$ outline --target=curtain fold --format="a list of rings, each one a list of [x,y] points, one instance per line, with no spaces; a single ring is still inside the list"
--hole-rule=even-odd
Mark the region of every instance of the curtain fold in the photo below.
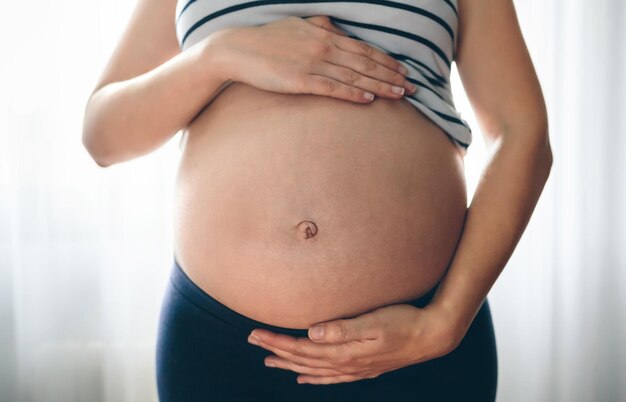
[[[101,401],[105,402],[156,401],[154,350],[159,307],[173,258],[172,205],[180,133],[150,155],[104,169],[97,167],[81,145],[83,106],[130,16],[134,4],[122,1],[61,1],[52,3],[37,1],[1,4],[2,15],[28,16],[28,30],[24,18],[6,18],[0,29],[4,57],[0,67],[0,344],[0,401]],[[626,400],[626,211],[626,116],[626,31],[626,6],[620,0],[520,1],[514,1],[522,29],[546,98],[554,157],[553,170],[533,216],[513,256],[489,294],[499,353],[498,401],[588,402]],[[484,162],[485,150],[480,131],[457,74],[453,71],[454,100],[476,135],[466,159],[468,191],[471,197]]]

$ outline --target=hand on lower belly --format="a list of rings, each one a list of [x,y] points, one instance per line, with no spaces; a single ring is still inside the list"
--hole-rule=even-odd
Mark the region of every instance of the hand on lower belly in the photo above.
[[[353,318],[335,320],[317,324],[324,328],[324,333],[321,339],[314,338],[313,327],[309,329],[309,337],[297,338],[263,329],[254,329],[247,341],[275,353],[264,360],[275,364],[273,367],[290,370],[301,374],[297,379],[299,383],[325,384],[355,381],[368,378],[374,378],[383,373],[442,356],[453,350],[454,341],[443,317],[435,311],[406,304],[395,304],[378,308]],[[258,341],[253,340],[252,335],[257,335]]]

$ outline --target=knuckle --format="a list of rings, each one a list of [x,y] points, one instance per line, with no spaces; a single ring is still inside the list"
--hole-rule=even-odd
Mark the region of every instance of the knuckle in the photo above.
[[[295,369],[304,370],[308,370],[308,362],[306,359],[302,358],[293,358],[291,366]]]
[[[399,86],[403,86],[406,80],[405,76],[399,73],[394,73],[394,75],[392,79],[393,84]]]
[[[309,48],[311,52],[314,56],[321,57],[325,56],[326,55],[330,52],[331,48],[331,46],[321,41],[316,41],[311,44]]]
[[[319,31],[318,29],[317,31],[317,35],[318,33],[319,37],[325,40],[326,40],[330,39],[333,35],[334,33],[324,28],[320,27]]]
[[[335,374],[344,375],[350,375],[354,374],[355,370],[354,367],[348,366],[340,366],[342,367],[338,367],[334,370],[338,373]]]
[[[302,59],[302,64],[305,69],[309,72],[313,71],[318,64],[319,64],[321,60],[321,56],[314,49],[313,51],[306,53],[306,54]]]
[[[379,94],[383,94],[390,91],[391,90],[388,84],[385,83],[377,80],[374,80],[372,91],[369,91]]]
[[[316,16],[307,17],[306,19],[317,22],[325,22],[330,21],[330,18],[328,16],[324,15],[314,15]]]
[[[344,344],[347,341],[348,337],[348,326],[344,320],[338,320],[335,326],[334,324],[332,330],[335,334],[335,336],[338,341]]]
[[[349,371],[351,370],[351,366],[356,366],[357,362],[356,358],[350,354],[348,349],[347,346],[344,350],[344,352],[339,355],[336,360],[338,364],[339,364],[344,367],[344,369]]]
[[[361,71],[370,71],[375,69],[377,64],[377,63],[370,59],[370,58],[364,56],[360,56],[358,61]]]
[[[321,15],[317,17],[320,17],[318,18],[324,21],[325,22],[331,22],[331,20],[329,16],[327,15]]]
[[[356,82],[360,78],[360,74],[357,73],[352,70],[348,69],[345,69],[343,73],[343,78],[342,76],[343,81],[349,84],[352,84]]]
[[[325,78],[324,77],[321,81],[321,85],[325,94],[332,94],[336,93],[337,89],[337,82],[331,79]]]
[[[357,41],[359,50],[359,52],[366,56],[370,57],[373,51],[373,48],[365,42],[363,41]]]
[[[352,87],[348,86],[346,86],[346,93],[348,98],[352,100],[357,102],[361,102],[365,99],[364,95],[366,91]],[[342,342],[341,340],[338,341]]]
[[[293,15],[289,15],[289,16],[275,22],[278,24],[294,25],[296,27],[300,29],[302,29],[302,24],[305,20],[301,18]]]
[[[342,355],[340,356],[339,356],[335,359],[338,364],[342,366],[346,366],[341,369],[341,370],[345,372],[348,371],[349,373],[350,369],[351,368],[347,367],[347,366],[351,364],[353,361],[352,357],[348,355]]]
[[[315,83],[316,91],[321,94],[328,95],[330,91],[330,86],[331,86],[328,81],[328,79],[320,77],[315,79]]]
[[[302,353],[303,351],[301,342],[297,342],[290,348],[289,352],[294,355],[298,356],[302,355]]]

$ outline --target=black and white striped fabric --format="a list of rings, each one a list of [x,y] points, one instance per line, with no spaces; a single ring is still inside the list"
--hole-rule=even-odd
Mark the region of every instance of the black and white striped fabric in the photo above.
[[[451,65],[456,55],[458,16],[457,0],[346,0],[342,1],[320,0],[259,0],[255,1],[229,0],[178,0],[176,11],[176,32],[180,47],[184,51],[215,31],[235,26],[247,26],[262,25],[289,16],[308,17],[318,15],[328,15],[333,23],[353,38],[364,41],[400,61],[409,71],[407,79],[419,87],[413,95],[406,94],[406,99],[444,130],[465,155],[472,139],[471,128],[456,109],[451,92],[450,77]]]

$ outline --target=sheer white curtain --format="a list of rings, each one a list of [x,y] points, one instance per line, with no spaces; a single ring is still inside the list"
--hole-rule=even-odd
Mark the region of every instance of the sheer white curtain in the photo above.
[[[178,135],[151,155],[105,169],[98,168],[83,148],[80,140],[84,103],[129,17],[134,3],[120,0],[2,2],[0,94],[0,401],[155,401],[154,348],[158,311],[172,257],[172,193],[178,157]],[[626,141],[626,82],[624,75],[626,7],[619,0],[515,1],[518,15],[546,97],[555,161],[548,184],[522,240],[490,295],[499,351],[499,401],[626,401],[626,345],[626,295],[626,228],[626,163],[623,158]],[[475,140],[466,159],[468,187],[472,196],[486,156],[480,132],[456,74],[456,103],[473,128]]]

